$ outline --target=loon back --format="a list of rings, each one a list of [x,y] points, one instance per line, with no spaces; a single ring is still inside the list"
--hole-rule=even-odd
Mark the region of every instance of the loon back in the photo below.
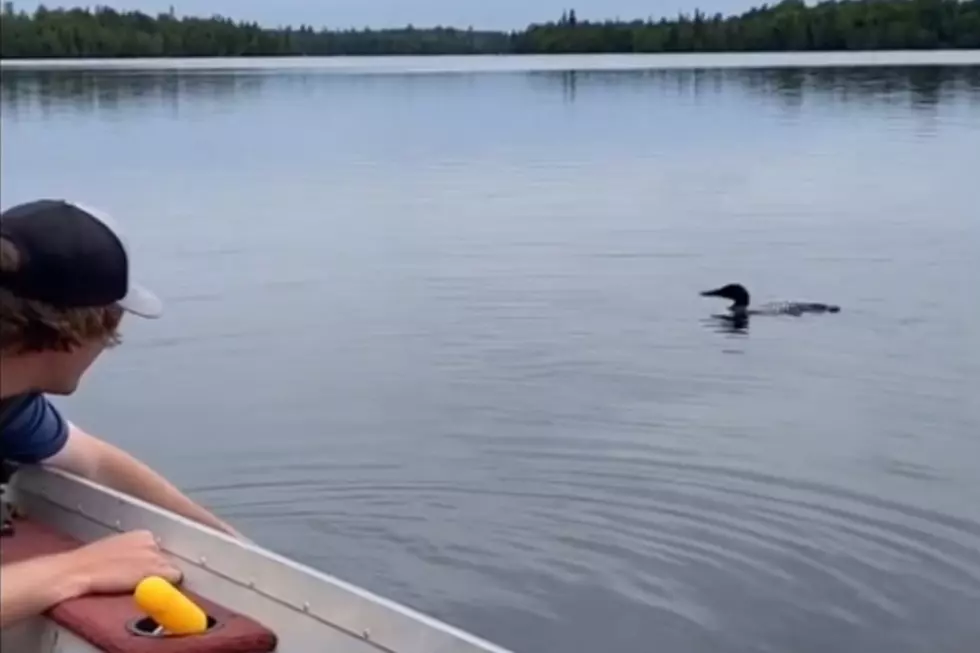
[[[807,302],[774,302],[763,305],[757,309],[752,309],[748,310],[748,314],[759,315],[792,315],[796,316],[811,313],[836,313],[841,311],[839,306],[821,303]]]
[[[729,308],[732,315],[737,316],[762,315],[790,315],[797,316],[810,313],[840,313],[840,307],[835,305],[813,302],[775,302],[766,304],[757,309],[749,309],[750,295],[742,284],[733,283],[713,290],[701,292],[702,296],[727,298],[733,302]]]

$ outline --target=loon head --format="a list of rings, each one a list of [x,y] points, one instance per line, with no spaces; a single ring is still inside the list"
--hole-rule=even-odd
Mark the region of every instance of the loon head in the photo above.
[[[749,292],[741,284],[733,283],[716,289],[702,292],[701,295],[707,297],[719,297],[728,299],[733,302],[731,309],[744,309],[748,307],[750,300]]]

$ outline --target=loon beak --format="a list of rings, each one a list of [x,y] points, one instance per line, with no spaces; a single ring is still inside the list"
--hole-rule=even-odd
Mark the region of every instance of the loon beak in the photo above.
[[[722,296],[722,288],[706,291],[701,292],[700,295],[706,297],[718,297]]]

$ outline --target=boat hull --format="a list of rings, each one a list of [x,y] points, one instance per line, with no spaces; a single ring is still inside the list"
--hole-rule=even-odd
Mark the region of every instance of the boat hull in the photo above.
[[[277,653],[311,653],[319,650],[334,653],[510,653],[505,649],[411,609],[248,542],[244,542],[98,484],[58,471],[37,467],[20,468],[10,485],[11,499],[27,518],[58,530],[85,543],[113,533],[148,528],[184,573],[184,587],[229,609],[258,620],[278,636]],[[3,633],[3,650],[85,653],[94,649],[49,620],[42,618]]]

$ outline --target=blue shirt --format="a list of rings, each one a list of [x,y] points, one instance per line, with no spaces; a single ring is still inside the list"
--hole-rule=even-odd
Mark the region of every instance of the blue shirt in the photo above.
[[[57,453],[66,443],[68,436],[68,423],[50,401],[43,394],[32,394],[25,398],[18,397],[20,403],[3,417],[2,433],[0,431],[0,459],[23,464],[38,463]],[[4,399],[3,405],[15,398]]]

